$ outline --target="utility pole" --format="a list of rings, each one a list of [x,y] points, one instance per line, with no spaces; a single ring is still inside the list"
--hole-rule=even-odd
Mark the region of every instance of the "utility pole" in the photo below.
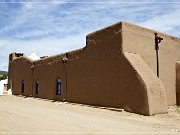
[[[68,66],[68,62],[69,62],[79,59],[79,57],[74,58],[76,59],[68,58],[68,53],[66,53],[62,60],[63,64],[64,64],[65,74],[65,98],[62,100],[65,101],[67,100],[67,93],[68,87],[67,82],[68,84],[67,80],[68,82],[67,77],[68,77],[67,74],[68,70],[67,72],[68,68],[67,70]]]
[[[67,67],[68,57],[66,52],[65,56],[62,61],[63,61],[65,70],[65,99],[64,97],[63,101],[66,101],[67,97]]]
[[[158,52],[159,48],[159,43],[164,39],[160,37],[156,34],[158,33],[155,33],[155,47],[156,53],[157,67],[157,75],[159,78],[159,56]]]

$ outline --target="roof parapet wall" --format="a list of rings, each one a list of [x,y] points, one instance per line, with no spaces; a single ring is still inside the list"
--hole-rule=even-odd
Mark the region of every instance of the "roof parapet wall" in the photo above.
[[[122,30],[122,22],[118,22],[120,23],[117,23],[113,25],[106,27],[97,31],[91,33],[86,36],[86,46],[93,45],[97,44],[97,42],[100,42],[105,40],[109,38],[113,38],[114,36],[119,34]]]
[[[169,39],[180,41],[180,39],[176,37],[170,35],[160,32],[158,32],[158,31],[147,28],[137,25],[127,22],[121,22],[122,26],[122,31],[127,31],[140,34],[145,36],[149,36],[152,37],[152,34],[154,39],[154,33],[158,33],[158,35],[162,36]]]

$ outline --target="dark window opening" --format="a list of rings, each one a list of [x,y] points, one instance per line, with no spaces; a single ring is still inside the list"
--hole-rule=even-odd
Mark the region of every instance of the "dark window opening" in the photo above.
[[[39,81],[36,81],[36,94],[40,94],[39,93],[40,88]]]
[[[59,78],[57,81],[57,94],[56,92],[57,95],[61,95],[61,80]]]
[[[24,92],[24,79],[22,82],[22,85],[21,88],[22,86],[21,90],[23,94]]]

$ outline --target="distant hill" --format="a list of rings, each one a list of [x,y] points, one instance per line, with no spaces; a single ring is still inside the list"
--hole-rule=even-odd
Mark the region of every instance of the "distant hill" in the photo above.
[[[0,75],[7,75],[9,73],[6,71],[0,71]]]

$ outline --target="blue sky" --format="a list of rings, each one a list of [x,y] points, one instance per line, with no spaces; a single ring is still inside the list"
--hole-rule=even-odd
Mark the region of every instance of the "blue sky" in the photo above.
[[[29,55],[33,52],[34,48],[36,53],[40,56],[48,55],[52,55],[80,48],[85,46],[85,36],[89,33],[107,26],[121,21],[125,21],[133,23],[178,37],[180,37],[180,2],[177,0],[140,0],[100,0],[78,0],[20,0],[1,0],[0,3],[0,70],[8,70],[8,57],[9,53],[16,51],[25,53]]]

